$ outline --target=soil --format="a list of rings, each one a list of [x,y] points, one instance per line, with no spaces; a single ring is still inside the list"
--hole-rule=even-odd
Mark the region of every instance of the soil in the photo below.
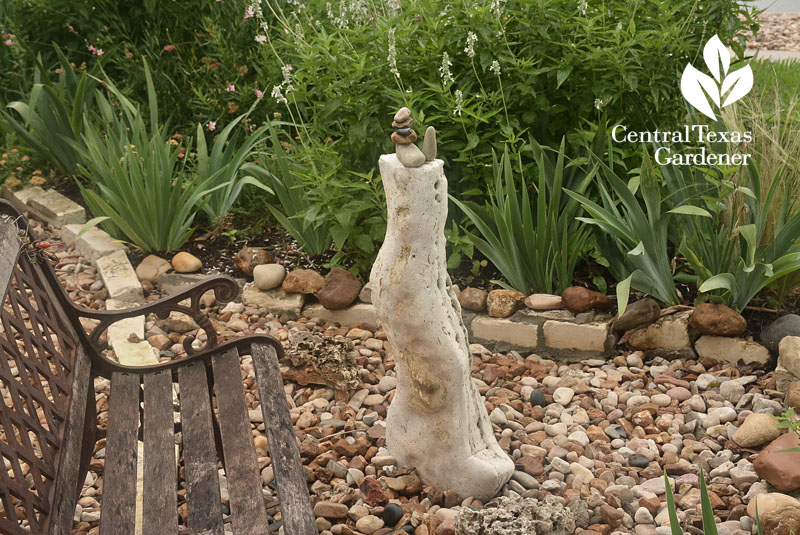
[[[208,232],[197,232],[184,246],[182,250],[190,253],[200,259],[203,264],[202,272],[208,274],[226,274],[239,277],[245,275],[234,266],[235,255],[244,247],[263,247],[273,255],[277,262],[283,265],[289,270],[304,268],[316,270],[323,273],[328,270],[323,266],[329,263],[334,254],[333,250],[313,257],[303,252],[298,243],[281,228],[265,227],[257,237],[242,239],[232,239],[225,235],[215,235]],[[129,255],[135,267],[146,255],[132,248]],[[169,260],[173,257],[174,253],[156,253],[157,255]]]

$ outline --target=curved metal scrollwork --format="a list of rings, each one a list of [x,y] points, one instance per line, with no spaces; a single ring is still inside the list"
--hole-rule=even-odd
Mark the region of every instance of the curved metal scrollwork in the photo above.
[[[89,336],[89,340],[96,350],[100,347],[99,338],[113,323],[130,317],[145,316],[152,313],[162,320],[168,318],[171,312],[177,312],[185,314],[193,319],[198,326],[205,331],[207,338],[206,342],[199,350],[193,347],[195,336],[187,336],[183,342],[183,347],[188,356],[212,349],[218,345],[217,333],[208,317],[200,311],[201,298],[207,291],[213,291],[218,303],[227,303],[238,297],[240,290],[239,286],[233,278],[225,275],[216,275],[204,280],[187,288],[174,296],[167,297],[158,301],[128,309],[116,311],[98,311],[82,307],[75,307],[79,316],[97,320],[100,322]],[[187,300],[191,300],[189,306],[179,304]]]

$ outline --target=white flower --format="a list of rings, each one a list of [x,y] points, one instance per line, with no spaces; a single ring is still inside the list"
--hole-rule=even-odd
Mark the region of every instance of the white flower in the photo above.
[[[587,1],[585,0],[580,0],[578,3],[578,10],[582,16],[585,16],[587,11],[588,5]]]
[[[443,85],[446,86],[454,80],[450,71],[450,67],[452,66],[448,53],[444,51],[442,58],[442,63],[439,69],[442,80]]]
[[[468,57],[473,58],[475,54],[474,49],[474,45],[477,41],[477,37],[476,34],[470,31],[467,37],[467,45],[464,50]]]
[[[267,39],[265,35],[261,34],[259,34],[255,36],[255,41],[261,44],[265,43]]]
[[[396,58],[395,28],[391,28],[388,32],[388,55],[387,60],[390,67],[390,71],[395,77],[400,78],[400,74],[397,67]]]
[[[594,106],[598,111],[602,109],[604,105],[603,101],[601,99],[597,98],[594,101]]]
[[[461,90],[456,90],[455,93],[456,108],[453,111],[454,114],[460,116],[462,115],[463,107],[462,109],[463,99],[463,94]]]
[[[489,70],[499,77],[501,73],[501,68],[499,62],[496,60],[494,60],[489,68]]]
[[[283,81],[281,85],[285,87],[285,90],[287,94],[293,91],[293,86],[291,82],[291,77],[290,73],[294,68],[288,64],[284,64],[281,69],[283,76]]]
[[[276,102],[280,104],[287,104],[288,102],[283,94],[281,85],[275,85],[272,90],[271,96],[276,99]]]
[[[507,0],[492,0],[490,8],[496,18],[500,19],[502,16],[502,10]]]

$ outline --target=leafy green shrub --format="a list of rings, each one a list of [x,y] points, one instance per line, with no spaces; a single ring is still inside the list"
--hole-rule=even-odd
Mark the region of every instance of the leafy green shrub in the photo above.
[[[601,180],[597,182],[600,204],[577,192],[567,191],[569,196],[579,201],[591,217],[579,219],[597,227],[595,237],[602,253],[608,261],[611,272],[620,282],[617,289],[621,313],[627,300],[627,290],[631,287],[654,297],[669,305],[678,304],[678,295],[673,278],[672,259],[669,249],[669,238],[670,222],[673,214],[696,213],[698,209],[690,204],[664,210],[660,186],[650,159],[645,150],[641,166],[627,184],[618,174],[616,170],[598,159]],[[636,196],[637,191],[641,192],[644,208]]]
[[[472,244],[492,262],[515,289],[524,293],[562,291],[572,284],[572,278],[577,262],[582,259],[586,250],[590,232],[586,226],[577,216],[580,211],[580,203],[563,195],[563,188],[570,187],[583,194],[592,178],[595,169],[586,172],[578,165],[566,161],[563,141],[554,162],[541,146],[531,142],[537,167],[538,180],[534,184],[533,196],[529,192],[530,186],[522,175],[517,183],[512,170],[511,159],[507,150],[499,162],[495,159],[493,166],[495,180],[494,193],[485,206],[470,202],[462,202],[451,195],[451,199],[465,214],[481,235],[469,234]]]
[[[718,152],[740,151],[753,154],[750,162],[743,166],[696,168],[662,165],[660,171],[671,201],[676,204],[692,202],[703,208],[707,217],[694,216],[678,218],[674,243],[693,272],[703,300],[720,301],[740,311],[766,286],[781,281],[786,292],[797,282],[791,275],[800,272],[800,208],[795,195],[790,194],[800,185],[800,161],[797,156],[800,144],[790,127],[780,116],[780,104],[774,117],[764,113],[758,101],[751,100],[737,110],[726,113],[725,124],[718,125],[728,130],[753,130],[753,140],[736,146],[707,147]]]
[[[228,124],[216,138],[209,154],[202,125],[197,125],[197,165],[195,171],[200,181],[209,180],[209,187],[216,188],[209,195],[202,208],[212,222],[228,214],[245,185],[252,185],[269,193],[273,191],[250,175],[242,176],[242,173],[253,172],[254,164],[245,161],[253,152],[254,148],[266,131],[264,127],[246,135],[240,125],[231,137],[231,132],[249,115],[245,113]]]
[[[293,122],[304,125],[299,133],[319,140],[333,138],[345,168],[364,171],[374,167],[380,153],[391,150],[388,133],[392,110],[409,105],[420,125],[436,125],[441,156],[448,162],[453,192],[460,198],[481,195],[490,181],[484,170],[492,164],[492,152],[502,153],[505,142],[516,146],[526,131],[543,144],[551,144],[604,113],[635,128],[667,128],[684,115],[685,106],[679,92],[680,71],[701,53],[703,43],[715,33],[741,50],[734,38],[742,26],[737,16],[742,9],[736,0],[642,0],[632,9],[629,0],[608,0],[602,3],[555,0],[528,2],[417,1],[360,3],[315,1],[285,12],[281,3],[266,0],[260,3],[270,24],[261,49],[265,63],[280,61],[283,73],[273,66],[274,94],[282,113],[289,113]],[[259,17],[252,17],[252,27],[258,27]]]
[[[332,247],[335,253],[329,264],[346,266],[360,274],[367,274],[386,232],[385,201],[379,176],[372,172],[362,174],[344,171],[335,151],[326,145],[318,143],[293,145],[280,139],[276,126],[271,124],[272,154],[263,156],[260,168],[252,167],[253,172],[274,190],[277,203],[268,202],[267,207],[276,219],[300,244],[306,253],[313,255],[322,254]]]
[[[85,70],[79,77],[59,48],[54,47],[59,60],[60,70],[57,81],[52,81],[51,76],[43,66],[39,63],[34,76],[34,83],[27,102],[17,101],[9,103],[7,107],[14,110],[22,120],[22,124],[6,111],[2,111],[1,115],[25,143],[65,174],[75,174],[81,162],[79,154],[74,144],[80,141],[84,133],[84,119],[93,113],[96,92],[94,79]]]
[[[735,214],[734,218],[717,218],[718,236],[738,236],[738,250],[728,271],[714,273],[700,284],[699,291],[704,293],[721,290],[720,299],[740,312],[759,291],[780,278],[800,270],[800,212],[789,218],[785,215],[789,197],[777,198],[778,187],[782,184],[785,168],[772,178],[769,189],[763,193],[757,159],[740,169],[742,185],[735,187],[736,194],[731,192],[730,202]],[[704,256],[692,248],[695,236],[687,236],[686,248],[691,254],[686,256],[697,274],[711,271],[703,264]],[[774,236],[769,240],[764,240],[770,210],[776,202],[785,205],[778,210]]]
[[[272,144],[272,153],[262,155],[259,167],[253,170],[275,193],[279,206],[274,206],[272,202],[267,202],[266,207],[280,224],[300,245],[308,255],[318,255],[328,250],[332,242],[330,227],[330,221],[318,217],[311,210],[315,208],[306,195],[300,169],[305,165],[315,166],[314,158],[308,160],[304,159],[305,153],[299,157],[288,153],[281,143],[276,127],[270,125],[270,137]]]
[[[84,116],[83,144],[72,142],[85,163],[81,168],[90,185],[79,184],[84,201],[96,217],[93,222],[100,222],[112,236],[128,241],[144,252],[165,252],[178,250],[193,233],[192,225],[203,199],[215,189],[226,187],[225,183],[212,187],[214,176],[196,181],[184,168],[185,150],[176,139],[168,137],[165,127],[159,123],[157,101],[149,70],[145,62],[145,75],[148,85],[150,125],[148,130],[138,105],[128,100],[111,82],[106,82],[110,92],[115,96],[121,110],[119,115],[104,96],[98,94],[98,105],[104,122],[111,126],[101,131]]]
[[[255,30],[243,17],[251,0],[198,0],[191,2],[159,2],[149,0],[9,0],[6,9],[0,9],[0,27],[13,34],[16,47],[4,47],[0,41],[0,64],[5,72],[18,73],[15,82],[29,80],[37,53],[42,55],[44,65],[49,68],[56,59],[49,45],[56,41],[76,65],[100,63],[107,74],[128,97],[143,97],[147,90],[141,62],[145,58],[154,71],[154,84],[163,108],[171,114],[172,123],[181,131],[190,132],[196,122],[221,121],[254,103],[262,65],[254,61]],[[0,83],[0,93],[21,90],[21,84],[8,85]],[[15,55],[5,60],[3,52]],[[231,83],[235,91],[225,91]]]

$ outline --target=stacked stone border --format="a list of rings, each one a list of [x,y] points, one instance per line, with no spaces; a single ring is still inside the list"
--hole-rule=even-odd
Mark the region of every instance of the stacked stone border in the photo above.
[[[575,314],[563,309],[540,311],[523,308],[507,318],[499,318],[464,310],[462,316],[471,340],[498,351],[516,350],[534,353],[563,362],[574,362],[615,356],[619,333],[613,330],[613,315],[597,311]],[[32,187],[4,195],[21,209],[58,230],[65,246],[73,246],[95,265],[109,293],[111,307],[118,309],[133,306],[143,298],[142,287],[128,258],[127,247],[97,227],[76,238],[86,218],[84,208],[54,190]],[[664,316],[648,326],[630,333],[626,343],[627,348],[666,358],[707,358],[737,364],[766,365],[772,360],[769,350],[761,344],[747,339],[696,335],[689,326],[690,310],[681,310]],[[360,301],[342,310],[328,310],[299,293],[287,293],[280,289],[262,291],[242,279],[242,302],[262,307],[289,318],[304,316],[352,326],[362,323],[378,325],[377,315],[371,303]],[[144,333],[144,317],[138,317],[115,325],[109,332],[111,343],[120,361],[134,365],[157,362],[156,355],[147,342],[132,343],[127,340],[135,333],[141,339]],[[788,337],[780,346],[776,376],[779,390],[786,390],[791,382],[800,379],[800,337]],[[162,292],[171,293],[206,276],[170,273],[161,277],[158,286]]]

